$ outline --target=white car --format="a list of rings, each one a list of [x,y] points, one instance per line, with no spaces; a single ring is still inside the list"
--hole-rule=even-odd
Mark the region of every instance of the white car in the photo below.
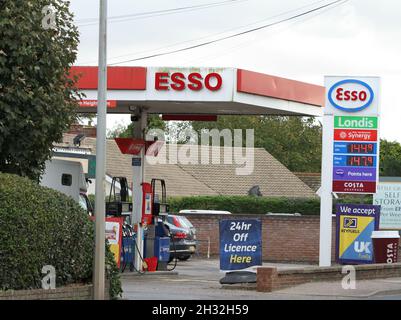
[[[182,214],[232,214],[232,213],[228,211],[210,210],[180,210],[179,213]]]

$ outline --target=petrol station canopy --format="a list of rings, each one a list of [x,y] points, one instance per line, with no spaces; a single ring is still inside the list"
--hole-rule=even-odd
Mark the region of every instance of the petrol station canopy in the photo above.
[[[284,115],[323,116],[323,111],[325,88],[321,86],[241,69],[229,68],[190,68],[168,67],[135,67],[108,67],[107,95],[108,113],[132,113],[134,107],[141,107],[149,113],[168,115],[172,116],[171,120],[180,120],[179,115]],[[85,96],[80,103],[80,111],[87,113],[96,113],[97,101],[98,67],[88,66],[77,66],[72,68],[70,74],[81,76],[76,86]]]

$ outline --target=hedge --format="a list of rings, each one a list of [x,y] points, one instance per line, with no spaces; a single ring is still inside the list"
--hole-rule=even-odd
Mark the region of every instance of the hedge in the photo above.
[[[269,212],[276,213],[300,213],[303,215],[320,215],[320,198],[299,198],[277,197],[263,197],[241,196],[189,196],[187,197],[169,197],[168,201],[171,213],[177,213],[181,210],[187,209],[210,210],[220,210],[229,211],[235,214],[265,214]],[[335,213],[335,205],[338,203],[353,203],[372,204],[372,196],[367,196],[348,195],[339,199],[333,199],[333,213]],[[93,194],[88,196],[94,208],[95,197]],[[108,197],[106,197],[105,201],[108,201]]]
[[[41,281],[44,276],[41,272],[43,266],[48,265],[55,267],[56,273],[56,287],[75,283],[86,283],[92,280],[93,259],[94,251],[94,223],[90,221],[86,212],[72,198],[52,189],[40,186],[31,180],[14,175],[0,173],[0,290],[38,289],[42,287]],[[106,272],[111,282],[110,295],[115,298],[121,294],[121,285],[118,275],[118,270],[112,255],[106,244]]]
[[[276,213],[300,213],[303,215],[320,215],[320,198],[296,198],[274,197],[233,196],[192,196],[188,197],[169,197],[170,211],[176,213],[184,209],[222,210],[229,211],[235,214],[265,214],[269,212]],[[367,197],[358,198],[354,197],[349,197],[333,201],[333,212],[336,212],[334,207],[336,203],[372,203],[371,198]]]

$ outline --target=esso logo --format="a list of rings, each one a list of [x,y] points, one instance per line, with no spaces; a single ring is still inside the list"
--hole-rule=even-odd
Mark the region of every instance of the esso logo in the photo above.
[[[374,93],[371,87],[366,83],[362,81],[354,79],[346,79],[348,80],[343,80],[336,83],[331,87],[328,93],[328,98],[331,104],[336,108],[343,111],[348,112],[357,112],[362,110],[370,106],[372,102],[374,97]]]
[[[155,72],[155,90],[169,90],[182,91],[186,89],[193,91],[199,91],[205,88],[210,91],[218,91],[222,86],[223,80],[220,74],[216,73],[210,73],[203,77],[200,73],[196,72],[190,73],[187,75],[181,72],[167,73],[169,72]]]

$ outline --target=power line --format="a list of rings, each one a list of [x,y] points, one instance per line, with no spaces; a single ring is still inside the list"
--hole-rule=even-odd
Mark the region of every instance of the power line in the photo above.
[[[198,44],[179,49],[173,50],[167,52],[149,55],[143,57],[112,63],[108,65],[114,65],[142,60],[148,59],[171,54],[185,51],[201,47],[232,38],[236,37],[253,32],[270,27],[295,19],[323,9],[329,7],[334,7],[345,3],[350,0],[336,0],[324,5],[306,11],[278,21],[260,26],[231,35],[219,38],[219,39],[212,40]]]
[[[266,22],[266,21],[271,19],[276,18],[287,15],[293,12],[299,12],[297,11],[319,4],[328,0],[320,0],[315,2],[290,10],[284,12],[255,22],[238,27],[233,28],[217,33],[194,39],[183,41],[177,42],[170,45],[165,46],[149,50],[145,50],[112,57],[111,56],[110,60],[126,57],[130,57],[131,56],[165,49],[188,43],[192,43],[192,42],[201,40],[206,39],[227,33],[233,31]],[[84,65],[89,63],[96,62],[96,60],[86,61],[80,64]]]
[[[157,16],[161,16],[170,14],[174,14],[184,12],[189,12],[197,10],[206,9],[214,7],[228,5],[240,2],[245,2],[250,0],[228,0],[200,5],[191,6],[175,8],[171,9],[161,10],[152,11],[139,13],[125,15],[113,16],[108,19],[108,22],[121,22],[149,18]],[[87,19],[77,20],[76,23],[84,23],[76,25],[79,27],[82,27],[94,25],[98,24],[98,18],[89,18]]]
[[[239,44],[225,48],[225,52],[204,55],[195,59],[186,59],[185,61],[190,63],[193,62],[205,59],[210,59],[214,60],[214,58],[224,56],[232,53],[240,48],[242,48],[246,45],[252,42],[255,42],[255,40],[251,40],[249,39],[244,41]],[[291,23],[286,26],[283,27],[286,29],[277,30],[279,31],[276,30],[274,35],[276,35],[283,32],[296,25],[297,24],[302,23],[310,19],[312,19],[319,15],[325,13],[321,11],[314,14],[315,15],[310,15],[301,20],[301,19],[295,21]],[[333,8],[324,8],[326,9],[321,9],[327,11]],[[228,48],[229,52],[227,52]],[[323,1],[318,1],[321,2]]]

